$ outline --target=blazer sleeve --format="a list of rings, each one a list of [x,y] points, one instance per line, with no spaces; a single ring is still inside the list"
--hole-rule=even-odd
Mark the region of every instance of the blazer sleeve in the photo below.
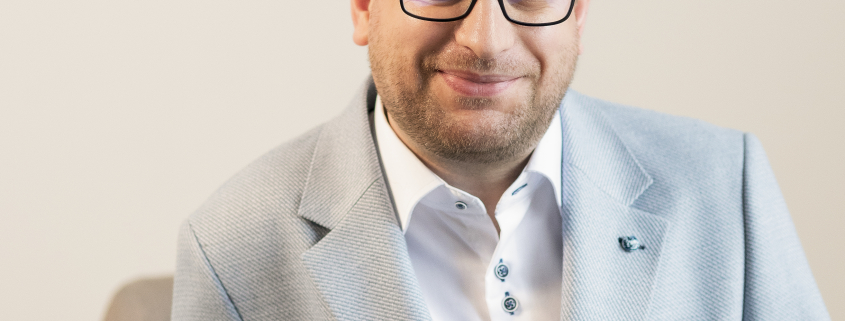
[[[177,266],[174,278],[173,301],[171,320],[177,321],[190,320],[212,321],[210,320],[241,321],[239,314],[205,254],[196,235],[191,227],[190,220],[186,220],[180,228],[177,252]]]
[[[745,134],[745,146],[743,190],[745,237],[745,274],[743,320],[830,320],[829,316],[806,259],[785,203],[761,144],[753,134]]]

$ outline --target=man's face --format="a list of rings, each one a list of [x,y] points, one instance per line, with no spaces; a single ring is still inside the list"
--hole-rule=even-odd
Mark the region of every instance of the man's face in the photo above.
[[[430,22],[408,16],[401,9],[399,0],[373,0],[367,5],[368,13],[364,43],[369,43],[369,56],[375,84],[392,124],[411,140],[408,144],[444,159],[473,163],[494,163],[528,155],[543,135],[572,78],[579,51],[578,7],[567,21],[553,26],[537,27],[520,26],[507,21],[496,0],[479,0],[468,17],[454,22]],[[360,20],[356,20],[356,43],[360,41]],[[365,0],[353,0],[353,17],[356,3]]]

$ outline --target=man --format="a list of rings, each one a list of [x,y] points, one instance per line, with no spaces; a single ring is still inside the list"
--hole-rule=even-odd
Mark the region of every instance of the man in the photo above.
[[[760,144],[754,136],[690,120],[612,104],[567,91],[579,52],[589,0],[351,0],[355,43],[369,46],[372,79],[341,116],[275,149],[234,177],[182,226],[174,293],[173,320],[815,320],[828,317]]]

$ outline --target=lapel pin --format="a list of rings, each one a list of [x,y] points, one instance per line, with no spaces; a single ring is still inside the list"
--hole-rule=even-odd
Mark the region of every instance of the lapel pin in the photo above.
[[[632,252],[638,250],[644,250],[645,246],[640,243],[636,237],[632,235],[633,236],[626,236],[618,238],[620,245],[626,252]]]

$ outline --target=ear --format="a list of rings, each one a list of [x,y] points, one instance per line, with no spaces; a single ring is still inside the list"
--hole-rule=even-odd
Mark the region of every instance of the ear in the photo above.
[[[354,30],[353,35],[353,41],[360,46],[366,46],[368,43],[368,33],[370,13],[370,6],[371,0],[351,0],[351,12]]]
[[[575,6],[573,9],[573,13],[575,16],[579,36],[579,56],[583,51],[583,43],[580,39],[583,37],[583,33],[586,19],[590,2],[590,0],[576,0]]]

